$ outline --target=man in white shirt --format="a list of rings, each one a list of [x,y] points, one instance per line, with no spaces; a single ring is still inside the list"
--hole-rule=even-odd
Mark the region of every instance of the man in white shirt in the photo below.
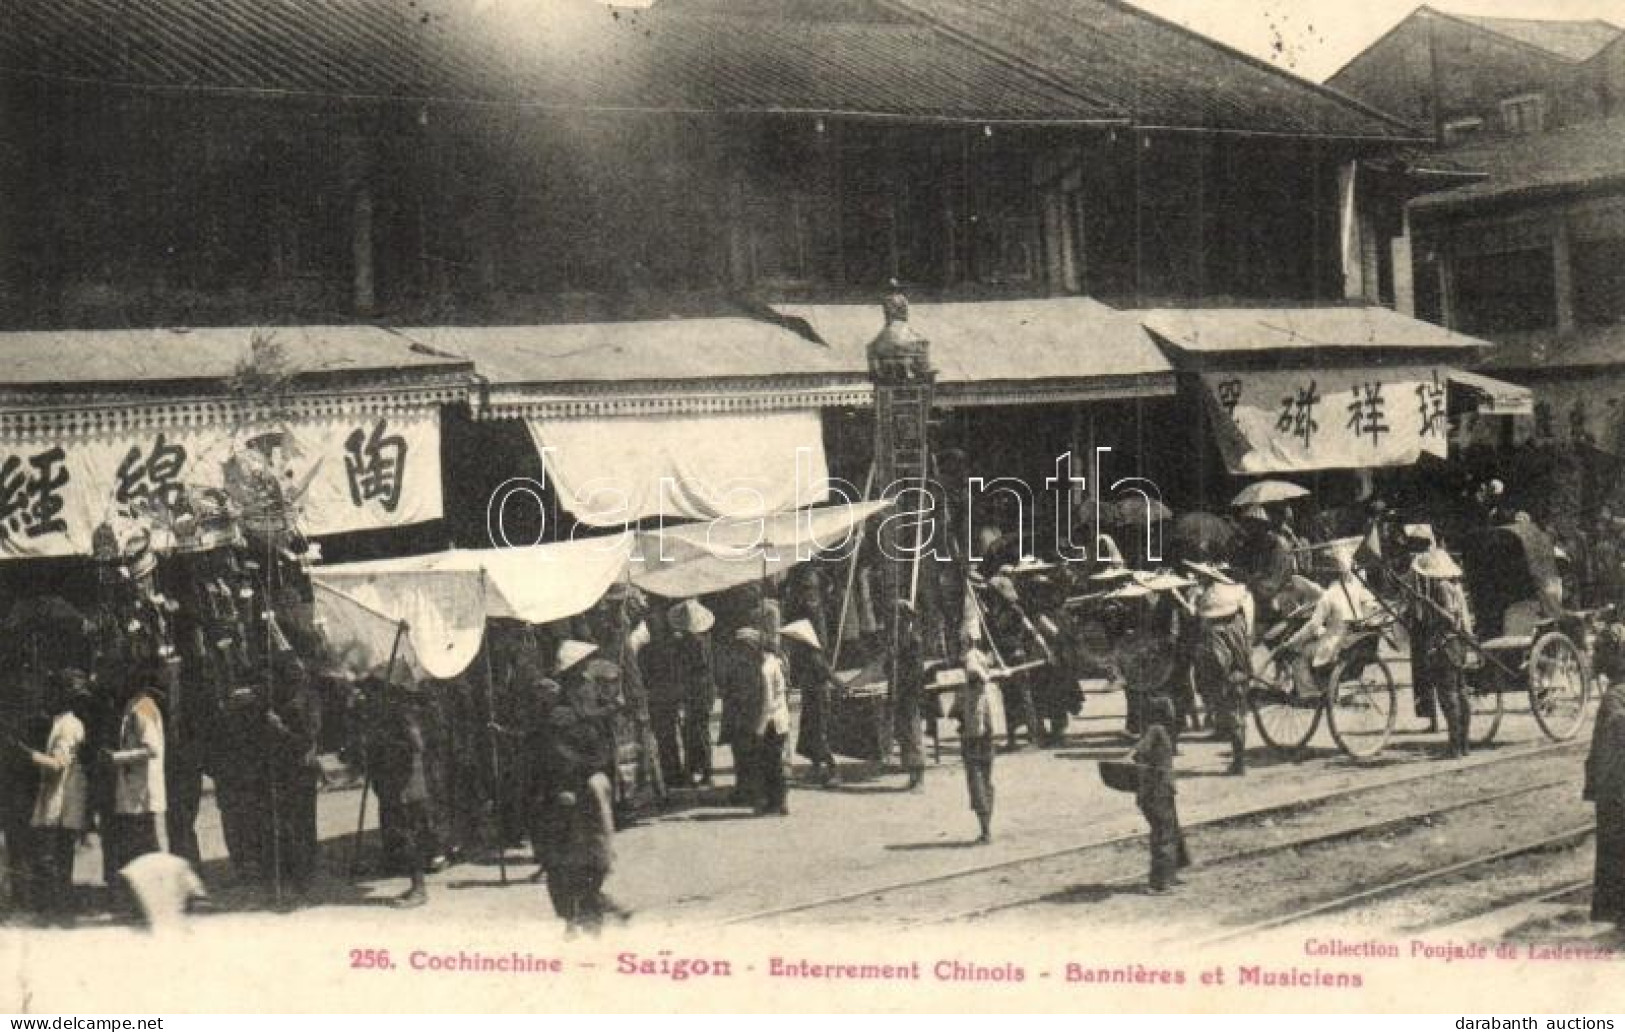
[[[745,628],[736,633],[737,639],[759,654],[762,703],[754,730],[757,741],[756,754],[760,762],[759,775],[762,779],[763,797],[757,809],[758,814],[788,814],[787,787],[784,771],[784,744],[790,728],[789,689],[782,661],[757,628]]]
[[[36,885],[40,887],[42,911],[63,919],[72,911],[72,883],[74,852],[78,836],[86,826],[88,783],[81,753],[86,737],[84,718],[90,698],[83,672],[67,669],[54,676],[52,707],[54,715],[44,752],[28,750],[31,760],[41,775],[31,822],[38,836]]]
[[[124,699],[116,747],[107,753],[114,770],[114,811],[104,832],[107,837],[107,867],[103,877],[112,885],[115,874],[137,857],[160,849],[157,832],[157,820],[166,810],[164,771],[164,729],[155,689],[143,686],[149,679],[137,677],[121,691]]]

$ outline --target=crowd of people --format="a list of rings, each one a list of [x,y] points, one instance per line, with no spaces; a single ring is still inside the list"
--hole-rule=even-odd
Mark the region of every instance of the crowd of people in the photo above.
[[[478,660],[457,679],[414,678],[404,663],[349,674],[327,654],[299,586],[303,560],[295,538],[270,542],[265,563],[217,541],[161,559],[123,545],[109,552],[105,596],[85,625],[93,669],[53,665],[31,711],[13,719],[2,796],[10,902],[47,920],[68,920],[83,901],[72,885],[75,847],[94,829],[110,889],[135,858],[163,849],[202,867],[195,826],[206,776],[222,821],[228,879],[287,906],[312,897],[320,864],[317,797],[331,767],[346,765],[364,779],[363,806],[376,799],[380,843],[371,874],[407,880],[396,906],[423,906],[430,872],[471,857],[505,857],[528,844],[556,914],[573,930],[593,930],[627,912],[605,893],[619,827],[675,805],[734,805],[768,819],[789,814],[792,754],[807,763],[806,784],[827,788],[843,779],[837,754],[853,755],[851,689],[866,680],[888,684],[884,717],[908,791],[924,783],[927,735],[937,737],[935,692],[949,691],[978,842],[993,840],[996,752],[1064,744],[1084,702],[1079,680],[1104,677],[1122,689],[1140,782],[1136,797],[1152,828],[1152,888],[1168,889],[1188,859],[1174,804],[1173,760],[1180,737],[1207,732],[1228,745],[1230,774],[1247,773],[1249,691],[1261,646],[1290,657],[1294,679],[1311,697],[1359,624],[1384,611],[1406,629],[1414,662],[1415,715],[1445,729],[1448,755],[1469,749],[1468,675],[1450,641],[1475,633],[1473,605],[1455,552],[1476,530],[1508,523],[1546,534],[1491,477],[1441,504],[1391,508],[1372,497],[1310,512],[1304,500],[1263,501],[1223,513],[1157,514],[1167,555],[1130,564],[1109,534],[1085,561],[1027,554],[1005,526],[983,527],[958,587],[933,571],[921,592],[882,609],[879,564],[817,559],[713,596],[660,599],[619,583],[585,614],[543,626],[492,620]],[[1567,531],[1571,562],[1554,572],[1575,598],[1596,606],[1625,601],[1625,525],[1602,506],[1584,534]],[[359,838],[344,859],[327,851],[327,873],[355,876]]]

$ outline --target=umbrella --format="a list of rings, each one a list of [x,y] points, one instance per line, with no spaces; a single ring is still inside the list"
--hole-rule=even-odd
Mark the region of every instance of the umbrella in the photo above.
[[[1274,480],[1264,480],[1248,485],[1231,500],[1231,508],[1240,508],[1257,505],[1265,505],[1308,496],[1310,491],[1290,482]]]
[[[1102,515],[1105,522],[1110,526],[1136,525],[1153,521],[1162,521],[1172,519],[1174,515],[1171,509],[1158,499],[1153,499],[1140,494],[1131,494],[1126,497],[1107,503],[1103,507]]]
[[[1227,557],[1235,545],[1237,531],[1234,525],[1225,518],[1209,512],[1196,511],[1183,514],[1174,519],[1170,534],[1173,555],[1180,558],[1197,559],[1211,559]]]

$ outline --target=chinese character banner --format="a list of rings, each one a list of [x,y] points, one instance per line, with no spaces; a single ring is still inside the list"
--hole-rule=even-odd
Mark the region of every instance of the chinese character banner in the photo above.
[[[299,530],[312,536],[410,524],[440,518],[442,506],[438,412],[429,411],[311,419],[238,428],[177,428],[52,439],[42,436],[0,442],[0,556],[49,557],[91,554],[94,528],[111,517],[160,513],[186,487],[234,488],[232,481],[275,480]]]
[[[1208,373],[1201,375],[1220,449],[1230,472],[1240,474],[1285,473],[1328,469],[1405,466],[1414,464],[1423,453],[1446,457],[1448,432],[1446,371],[1435,368],[1367,368],[1357,369]]]

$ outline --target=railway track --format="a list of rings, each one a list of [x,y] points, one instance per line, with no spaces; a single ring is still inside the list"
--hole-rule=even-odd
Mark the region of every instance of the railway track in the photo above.
[[[1373,904],[1447,881],[1491,871],[1502,865],[1550,851],[1572,848],[1587,840],[1594,833],[1594,825],[1588,823],[1531,841],[1380,882],[1275,916],[1226,930],[1220,934],[1197,940],[1193,948],[1203,949],[1283,929],[1333,915],[1369,907]],[[1547,885],[1536,891],[1497,898],[1489,905],[1472,914],[1425,922],[1398,929],[1410,935],[1434,931],[1497,911],[1547,898],[1557,899],[1588,883],[1567,882],[1555,889]]]
[[[1379,831],[1424,825],[1440,817],[1472,807],[1482,807],[1564,786],[1570,779],[1513,783],[1487,791],[1475,787],[1495,775],[1505,780],[1521,765],[1537,766],[1556,754],[1580,752],[1584,743],[1568,742],[1518,750],[1460,767],[1428,769],[1373,784],[1349,786],[1308,798],[1227,814],[1185,825],[1186,836],[1194,842],[1201,861],[1198,870],[1265,858],[1269,855],[1350,840]],[[932,925],[972,920],[1043,903],[1093,870],[1093,885],[1101,888],[1126,887],[1143,881],[1146,834],[1138,831],[1026,856],[970,866],[943,873],[724,918],[721,925],[804,920],[827,922],[884,920],[890,927]],[[1440,805],[1409,807],[1373,818],[1370,809],[1384,796],[1433,797],[1447,792],[1456,796]],[[1290,833],[1293,822],[1307,823],[1342,810],[1348,811],[1333,827]],[[943,899],[958,901],[980,892],[989,898],[944,912]],[[1230,848],[1210,848],[1212,839],[1222,843],[1225,837],[1251,840]],[[1258,846],[1255,836],[1259,829],[1269,829],[1275,840]],[[1010,891],[1009,885],[1040,885],[1045,891]],[[1430,781],[1447,787],[1421,792]]]

